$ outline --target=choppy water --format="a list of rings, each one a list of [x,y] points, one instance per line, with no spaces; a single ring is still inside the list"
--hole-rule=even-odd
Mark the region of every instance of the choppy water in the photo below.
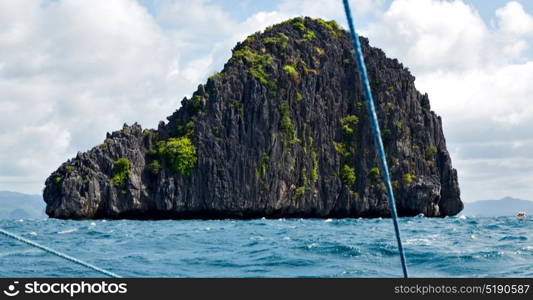
[[[257,220],[169,221],[68,221],[48,219],[44,220],[0,220],[0,227],[124,276],[131,277],[387,277],[402,275],[390,219],[342,219],[338,220],[302,219]],[[400,224],[406,249],[407,260],[411,275],[418,277],[533,277],[533,220],[510,217],[486,218],[455,217],[442,219],[415,217],[401,219]],[[0,277],[92,277],[101,275],[0,235]]]

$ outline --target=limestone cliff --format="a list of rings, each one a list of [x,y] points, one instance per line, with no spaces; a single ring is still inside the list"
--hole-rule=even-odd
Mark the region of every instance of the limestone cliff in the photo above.
[[[252,35],[233,49],[233,55],[221,72],[210,77],[205,85],[200,85],[191,98],[183,100],[180,108],[155,130],[144,130],[136,124],[108,135],[104,143],[66,162],[47,179],[44,194],[47,215],[57,218],[136,218],[140,219],[181,218],[330,217],[387,217],[389,213],[384,186],[379,173],[377,156],[371,135],[370,125],[348,34],[334,23],[307,18],[296,18],[268,28],[264,32]],[[439,117],[431,111],[428,97],[415,90],[414,77],[395,59],[388,59],[380,49],[370,47],[368,41],[363,38],[362,43],[387,153],[400,215],[444,216],[457,214],[462,208],[456,172],[452,167]]]

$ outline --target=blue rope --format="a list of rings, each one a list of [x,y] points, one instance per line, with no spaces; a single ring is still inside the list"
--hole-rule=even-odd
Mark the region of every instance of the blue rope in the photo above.
[[[77,264],[88,268],[113,278],[121,278],[121,276],[88,263],[84,262],[80,260],[47,247],[32,241],[16,235],[0,228],[0,234],[4,235],[8,237],[27,244],[34,247],[59,257]]]
[[[381,137],[381,134],[370,86],[367,71],[359,38],[355,30],[354,23],[352,18],[351,11],[348,0],[343,0],[343,2],[353,44],[355,51],[355,57],[358,63],[360,79],[363,85],[364,91],[367,101],[368,112],[371,120],[372,130],[376,146],[380,156],[383,179],[385,183],[388,197],[388,202],[391,213],[395,231],[402,267],[404,277],[407,278],[408,276],[405,257],[401,239],[399,227],[397,219],[397,213],[394,195],[387,163],[385,151]]]

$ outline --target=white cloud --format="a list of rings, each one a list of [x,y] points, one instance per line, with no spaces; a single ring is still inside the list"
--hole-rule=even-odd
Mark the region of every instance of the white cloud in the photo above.
[[[157,16],[158,22],[166,28],[173,30],[187,36],[188,40],[198,38],[208,39],[215,38],[219,38],[231,34],[238,23],[228,14],[221,7],[204,0],[192,0],[190,1],[175,1],[167,4],[160,8],[160,12]],[[196,30],[189,30],[193,23]]]
[[[320,17],[326,19],[337,19],[344,20],[344,9],[341,1],[332,1],[324,0],[320,1],[314,0],[285,0],[280,3],[278,10],[280,11],[290,13],[295,13],[299,15],[315,17]],[[359,16],[370,14],[379,14],[385,1],[383,0],[351,0],[350,2],[353,12]]]
[[[153,127],[177,108],[182,97],[189,94],[212,73],[219,70],[230,55],[235,43],[252,33],[288,16],[277,12],[260,12],[241,22],[235,21],[220,7],[205,0],[162,2],[159,15],[151,15],[134,0],[94,1],[75,0],[49,1],[49,0],[0,1],[0,139],[5,142],[0,144],[0,189],[38,193],[44,184],[44,179],[65,160],[101,142],[105,136],[105,132],[119,129],[124,122],[131,123],[138,121],[145,127]]]
[[[63,161],[103,140],[106,131],[116,130],[125,122],[139,121],[144,127],[153,127],[178,107],[179,100],[190,93],[211,74],[220,70],[228,58],[235,43],[252,33],[291,17],[302,15],[332,19],[345,24],[341,1],[317,0],[281,0],[271,11],[258,11],[242,20],[236,20],[220,2],[204,0],[176,1],[159,1],[155,16],[151,15],[134,0],[95,1],[73,0],[14,0],[0,2],[0,140],[0,188],[37,193],[43,185],[44,178]],[[533,38],[532,16],[517,2],[510,1],[495,12],[493,21],[489,27],[473,8],[461,1],[421,0],[396,0],[384,11],[385,0],[352,0],[351,4],[360,23],[372,22],[361,30],[373,44],[385,50],[389,57],[397,57],[417,75],[417,87],[430,95],[432,107],[442,116],[449,148],[459,173],[463,197],[466,201],[508,195],[533,199],[533,192],[526,180],[533,177],[531,161],[533,145],[529,129],[533,127],[533,106],[529,103],[533,91],[533,61],[527,57]]]
[[[155,126],[178,106],[178,97],[190,92],[198,82],[192,83],[187,75],[170,76],[172,63],[177,63],[184,50],[175,44],[169,36],[164,34],[160,27],[141,5],[132,0],[98,1],[67,0],[63,1],[31,1],[0,1],[0,140],[0,189],[8,189],[34,193],[39,192],[47,175],[66,159],[99,143],[104,139],[106,131],[118,130],[124,122],[132,123],[138,121],[145,126]]]
[[[517,2],[513,1],[508,3],[502,8],[496,10],[496,15],[498,18],[498,23],[502,34],[507,34],[519,36],[533,36],[533,17],[525,12],[521,4]]]
[[[364,33],[372,38],[371,42],[379,46],[385,47],[389,56],[401,58],[410,68],[420,72],[431,71],[436,69],[447,70],[464,70],[495,63],[499,59],[492,49],[487,49],[486,45],[493,41],[488,30],[480,16],[469,6],[460,1],[449,2],[445,1],[423,0],[397,0],[392,3],[390,8],[386,11],[381,20],[369,26]]]
[[[273,11],[260,11],[251,15],[241,22],[231,21],[227,21],[228,15],[224,13],[224,18],[220,17],[210,21],[209,28],[218,27],[221,22],[225,24],[219,27],[229,29],[221,33],[217,34],[217,37],[207,42],[211,49],[201,60],[203,61],[193,73],[197,75],[195,77],[200,82],[206,79],[207,76],[220,70],[225,62],[230,58],[231,54],[230,50],[234,47],[236,43],[243,40],[249,35],[257,31],[261,31],[268,26],[278,23],[297,16],[310,16],[315,18],[336,19],[342,24],[345,22],[344,11],[341,1],[319,0],[281,0]],[[358,8],[355,12],[357,16],[378,15],[385,2],[384,0],[351,0],[351,5]],[[210,30],[201,26],[204,22],[200,21],[199,30],[195,24],[191,35],[202,35],[205,30]],[[192,11],[196,11],[198,5],[202,5],[209,10],[216,8],[202,0],[190,4],[196,7]],[[179,12],[188,7],[180,4],[180,9],[174,11]],[[195,18],[188,18],[194,24]],[[221,13],[211,13],[214,15],[221,15]],[[192,29],[190,24],[187,30]],[[173,20],[174,18],[168,18],[168,20]]]
[[[371,43],[382,48],[390,56],[399,58],[417,76],[416,85],[420,90],[429,94],[432,107],[443,119],[445,133],[455,166],[458,170],[464,201],[495,198],[508,195],[533,199],[533,189],[522,178],[533,178],[533,170],[524,167],[533,153],[529,130],[533,127],[533,106],[530,99],[533,94],[533,62],[523,58],[530,42],[527,38],[533,29],[531,25],[532,16],[526,13],[518,2],[510,2],[495,12],[497,20],[492,27],[488,26],[474,9],[462,1],[416,0],[396,0],[378,21],[365,28],[364,32],[369,35]]]

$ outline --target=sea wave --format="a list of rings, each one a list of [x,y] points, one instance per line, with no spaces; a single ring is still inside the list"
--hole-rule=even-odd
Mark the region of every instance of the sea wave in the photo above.
[[[130,220],[108,221],[24,220],[0,220],[0,227],[44,245],[125,276],[140,277],[331,277],[388,277],[401,275],[397,246],[390,219],[283,219],[233,220],[134,221]],[[460,216],[440,219],[418,216],[399,219],[410,275],[422,277],[434,276],[489,277],[500,276],[531,277],[533,261],[533,220],[508,217],[492,218]],[[0,267],[3,276],[18,277],[89,277],[99,275],[7,237],[0,237]]]

